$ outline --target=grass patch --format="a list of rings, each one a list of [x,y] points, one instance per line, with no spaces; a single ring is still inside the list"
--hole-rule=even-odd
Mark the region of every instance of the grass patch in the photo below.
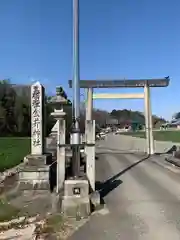
[[[154,140],[161,141],[165,141],[180,142],[180,131],[153,131]],[[143,132],[125,132],[120,134],[128,135],[136,137],[145,138],[146,136],[145,132],[141,131]]]
[[[55,233],[64,228],[64,223],[62,215],[58,214],[57,215],[53,215],[47,218],[46,223],[43,230],[44,233]]]
[[[5,170],[13,167],[19,164],[28,153],[30,153],[30,138],[22,138],[8,137],[6,138],[0,138],[0,172],[5,171]]]
[[[145,138],[145,132],[121,132],[122,135],[127,135],[135,137],[144,138]]]
[[[4,198],[0,199],[0,222],[9,221],[18,217],[20,212],[20,210],[13,206],[4,199],[2,199]]]

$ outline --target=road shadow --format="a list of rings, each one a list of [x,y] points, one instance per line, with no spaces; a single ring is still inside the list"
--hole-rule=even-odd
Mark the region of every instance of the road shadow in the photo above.
[[[108,195],[109,193],[115,189],[121,184],[124,183],[120,180],[116,178],[118,178],[128,171],[130,170],[139,164],[149,159],[150,157],[150,155],[147,156],[134,163],[128,167],[116,174],[104,182],[97,181],[96,184],[96,190],[99,191],[102,203],[104,203],[104,197]]]
[[[102,155],[110,154],[113,155],[122,155],[126,154],[142,157],[147,157],[148,155],[146,153],[133,151],[124,151],[126,150],[122,151],[123,150],[119,151],[121,150],[112,149],[108,148],[108,150],[117,151],[115,152],[104,151],[96,153],[95,160],[99,160],[99,157]]]
[[[95,185],[96,185],[96,190],[99,191],[101,199],[104,200],[102,199],[112,191],[117,188],[121,183],[122,185],[122,181],[118,179],[118,180],[115,179],[111,181],[111,179],[108,180],[104,182],[97,181]]]

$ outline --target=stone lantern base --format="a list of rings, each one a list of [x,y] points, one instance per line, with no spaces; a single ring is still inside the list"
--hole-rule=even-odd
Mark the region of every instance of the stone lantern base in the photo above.
[[[84,179],[74,179],[70,180],[65,180],[64,185],[64,195],[62,198],[62,206],[61,210],[64,215],[68,217],[79,218],[85,218],[89,216],[91,212],[90,204],[89,191],[89,184],[88,180]]]

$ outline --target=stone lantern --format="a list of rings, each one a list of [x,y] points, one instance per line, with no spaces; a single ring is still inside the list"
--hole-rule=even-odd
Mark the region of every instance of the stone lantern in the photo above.
[[[67,105],[67,99],[63,98],[65,97],[61,95],[61,87],[57,87],[56,90],[56,96],[52,97],[50,101],[49,102],[53,107],[54,108],[54,112],[51,113],[51,115],[55,120],[56,118],[56,122],[51,131],[51,136],[56,138],[57,139],[58,120],[62,120],[65,119],[66,113],[64,111],[64,105]]]
[[[54,111],[50,114],[55,120],[56,118],[56,122],[54,126],[51,131],[51,137],[55,139],[55,143],[57,148],[57,178],[56,187],[56,191],[58,194],[63,187],[63,186],[65,178],[65,166],[66,152],[65,145],[66,133],[66,129],[65,118],[66,114],[63,109],[64,105],[67,105],[68,101],[66,95],[61,87],[57,87],[56,90],[56,96],[52,97],[50,101],[48,102],[54,107]]]

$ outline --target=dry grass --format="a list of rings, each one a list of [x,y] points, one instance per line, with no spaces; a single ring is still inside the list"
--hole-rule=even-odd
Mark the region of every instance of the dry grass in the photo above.
[[[73,231],[73,226],[74,225],[70,224],[69,220],[65,219],[61,214],[54,214],[56,215],[51,215],[47,217],[47,218],[43,224],[37,226],[36,231],[36,235],[43,236],[45,240],[46,239],[50,239],[50,237],[57,237],[54,239],[67,239],[67,238]]]

